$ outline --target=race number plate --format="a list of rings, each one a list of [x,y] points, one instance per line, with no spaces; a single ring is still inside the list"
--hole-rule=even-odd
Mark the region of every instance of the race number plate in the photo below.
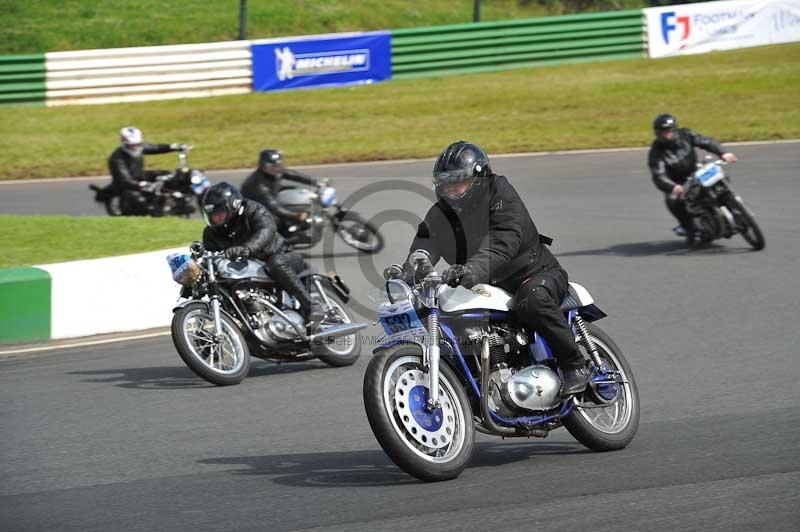
[[[716,164],[711,163],[707,165],[696,172],[695,176],[700,183],[705,187],[709,187],[724,177],[721,168]]]
[[[409,300],[405,299],[397,303],[390,304],[386,303],[380,305],[379,309],[380,321],[387,336],[387,341],[406,340],[418,340],[426,335],[426,330],[422,324],[412,304]]]
[[[210,182],[206,179],[196,183],[191,183],[191,187],[195,195],[199,196],[205,192],[210,186]]]

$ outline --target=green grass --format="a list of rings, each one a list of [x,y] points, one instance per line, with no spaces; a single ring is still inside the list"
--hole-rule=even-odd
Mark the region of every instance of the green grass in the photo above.
[[[117,144],[119,127],[135,123],[151,141],[184,141],[196,144],[191,162],[206,169],[254,166],[259,148],[269,145],[283,150],[288,165],[312,163],[433,156],[454,139],[465,138],[484,145],[489,153],[645,145],[651,140],[650,122],[658,112],[674,112],[682,123],[724,140],[800,138],[800,44],[794,44],[657,60],[635,60],[524,69],[494,73],[394,81],[375,85],[144,103],[52,108],[0,108],[0,173],[5,179],[107,173],[106,159]],[[150,158],[150,166],[172,167],[175,154]]]
[[[192,241],[201,238],[204,225],[201,221],[172,218],[132,218],[49,216],[22,216],[0,215],[0,239],[3,243],[3,252],[0,256],[0,268],[23,266],[127,254],[188,245]]]
[[[111,0],[0,0],[0,54],[37,53],[50,51],[223,41],[238,39],[239,2],[235,0],[184,0],[180,2],[160,0],[138,0],[131,2]],[[473,0],[249,0],[248,5],[248,39],[361,30],[392,29],[428,25],[468,22],[472,20]],[[482,0],[482,20],[521,18],[564,12],[564,6],[556,0]],[[645,0],[607,0],[595,2],[599,9],[641,7]]]

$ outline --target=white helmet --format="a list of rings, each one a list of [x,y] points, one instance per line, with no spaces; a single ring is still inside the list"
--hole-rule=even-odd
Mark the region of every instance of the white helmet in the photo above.
[[[122,148],[130,155],[134,157],[138,157],[142,155],[143,147],[142,145],[143,141],[143,136],[141,130],[132,126],[121,128],[120,133],[120,137]]]

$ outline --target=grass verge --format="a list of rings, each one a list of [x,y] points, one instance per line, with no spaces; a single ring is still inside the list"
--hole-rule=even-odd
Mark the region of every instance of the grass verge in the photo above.
[[[143,129],[147,138],[157,142],[185,141],[197,145],[191,162],[206,169],[254,166],[259,148],[270,146],[283,149],[287,164],[315,163],[432,156],[453,140],[464,138],[480,144],[491,152],[570,149],[644,145],[650,143],[652,117],[661,112],[672,112],[685,124],[724,140],[800,138],[800,43],[656,60],[635,60],[552,66],[491,73],[394,81],[370,86],[264,93],[191,100],[53,108],[0,108],[0,173],[3,179],[107,173],[106,158],[116,146],[119,128],[132,123]],[[152,166],[172,167],[175,155],[151,159]]]
[[[199,220],[190,220],[174,218],[166,218],[38,216],[22,216],[0,215],[0,240],[4,243],[3,252],[0,256],[0,268],[16,267],[127,254],[187,245],[201,237],[204,224]]]
[[[48,51],[138,46],[233,40],[238,38],[239,2],[228,0],[184,0],[180,2],[160,0],[138,0],[134,2],[121,2],[117,0],[0,0],[0,11],[4,22],[0,27],[0,53],[39,53]],[[281,36],[364,30],[392,29],[428,25],[472,22],[472,0],[316,0],[270,0],[248,2],[247,37],[251,39]],[[561,13],[569,6],[553,0],[481,0],[481,21],[522,18]],[[603,2],[583,2],[582,7],[602,10],[643,7],[645,0],[610,0]]]

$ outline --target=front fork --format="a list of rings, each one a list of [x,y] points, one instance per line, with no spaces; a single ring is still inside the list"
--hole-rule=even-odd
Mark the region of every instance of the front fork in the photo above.
[[[210,300],[210,304],[214,327],[213,336],[216,343],[220,342],[222,338],[221,309],[220,299],[221,300],[216,283],[216,276],[212,257],[207,258],[207,267],[210,292],[211,292]]]
[[[423,364],[427,366],[430,380],[430,384],[429,388],[430,392],[427,403],[427,408],[432,411],[440,407],[439,394],[439,370],[440,358],[439,335],[439,316],[438,303],[436,294],[440,279],[438,273],[432,272],[426,277],[424,286],[425,290],[426,305],[430,310],[427,320],[427,326],[428,332],[426,346],[424,354]]]

